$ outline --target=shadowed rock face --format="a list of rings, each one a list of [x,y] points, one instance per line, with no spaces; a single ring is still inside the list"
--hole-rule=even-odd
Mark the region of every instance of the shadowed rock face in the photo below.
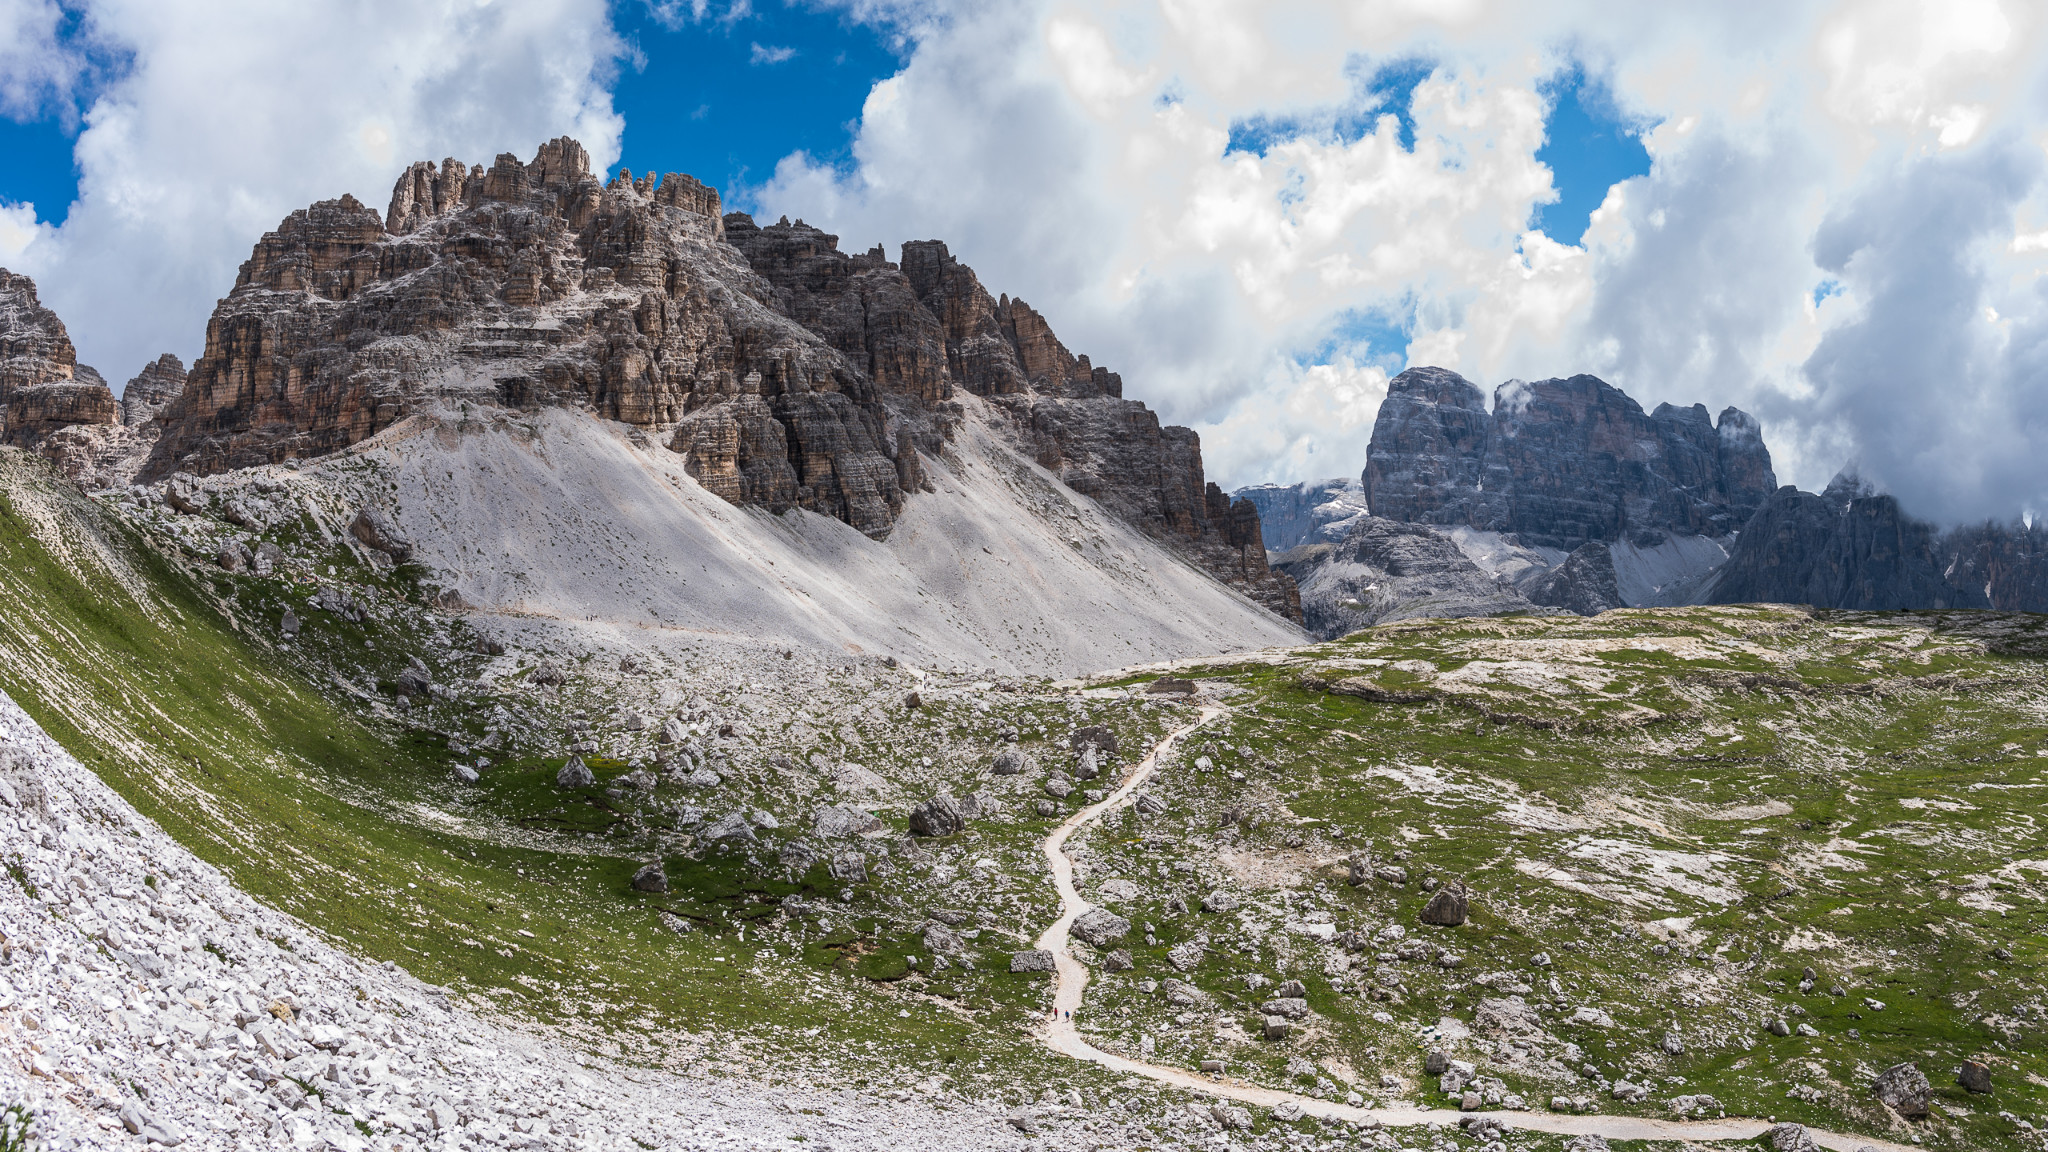
[[[1666,533],[1720,536],[1739,529],[1776,484],[1756,420],[1731,407],[1715,423],[1704,408],[1661,405],[1647,415],[1634,400],[1590,374],[1528,383],[1513,380],[1497,389],[1490,413],[1480,389],[1448,370],[1424,367],[1407,370],[1395,378],[1377,417],[1363,480],[1373,515],[1400,520],[1516,533],[1526,544],[1570,550],[1590,540],[1656,542]]]
[[[1533,604],[1558,607],[1582,616],[1590,616],[1624,606],[1611,549],[1605,542],[1589,541],[1571,552],[1564,561],[1522,590]]]
[[[1415,618],[1449,618],[1531,612],[1532,604],[1518,592],[1483,572],[1451,541],[1431,528],[1367,515],[1352,520],[1343,541],[1311,543],[1280,555],[1275,566],[1297,579],[1307,628],[1320,639],[1330,639],[1376,624]]]
[[[1931,526],[1906,516],[1893,496],[1872,494],[1850,479],[1840,478],[1819,496],[1786,486],[1772,496],[1746,527],[1705,600],[1710,603],[1803,603],[1825,608],[1866,609],[1984,608],[1992,606],[1983,588],[1960,585],[1945,576],[1939,540]]]
[[[598,181],[575,140],[546,143],[529,164],[503,154],[489,167],[417,162],[399,178],[383,215],[346,196],[296,212],[260,240],[208,324],[206,347],[181,394],[158,418],[164,430],[144,474],[205,473],[336,453],[430,405],[461,401],[514,408],[571,407],[649,430],[686,459],[686,469],[708,489],[735,503],[817,511],[879,538],[892,527],[908,494],[929,487],[919,455],[938,456],[961,415],[950,401],[956,385],[999,402],[1016,445],[1072,486],[1291,620],[1300,618],[1291,582],[1267,569],[1254,507],[1235,507],[1204,479],[1197,437],[1122,397],[1119,377],[1064,349],[1041,316],[1020,301],[994,297],[935,240],[907,243],[900,267],[881,253],[842,254],[835,237],[798,222],[760,226],[744,214],[721,215],[717,192],[682,174]]]

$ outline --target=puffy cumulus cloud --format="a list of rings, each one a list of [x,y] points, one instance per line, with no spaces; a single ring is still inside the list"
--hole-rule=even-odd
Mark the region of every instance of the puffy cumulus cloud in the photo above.
[[[77,88],[92,66],[84,41],[63,35],[69,19],[56,0],[0,0],[0,114],[23,119],[36,117],[48,109],[69,109]]]
[[[399,168],[414,159],[452,156],[473,163],[565,133],[579,137],[601,165],[616,159],[622,126],[606,89],[619,48],[603,0],[528,0],[490,4],[468,0],[373,0],[347,5],[282,5],[253,0],[84,0],[84,18],[96,42],[125,57],[125,66],[91,92],[75,154],[81,172],[80,197],[61,228],[32,230],[11,265],[38,278],[44,299],[63,317],[83,358],[116,382],[164,350],[196,356],[213,302],[228,291],[254,240],[297,207],[346,192],[381,210]],[[0,224],[0,243],[17,231]]]
[[[1938,488],[1935,467],[1912,467],[1916,437],[1960,445],[1980,419],[2023,428],[2034,397],[2048,392],[2037,285],[2048,256],[2048,210],[2031,167],[2008,158],[2044,142],[2042,13],[2015,0],[1747,0],[1683,7],[1574,0],[1533,7],[1499,0],[1431,0],[1351,6],[1243,0],[1136,0],[1090,7],[1040,0],[900,18],[915,46],[904,69],[872,91],[844,171],[790,156],[753,200],[844,233],[857,246],[939,235],[992,287],[1029,298],[1071,346],[1124,373],[1128,393],[1203,431],[1211,468],[1229,483],[1355,473],[1364,460],[1355,425],[1336,420],[1384,352],[1341,339],[1348,316],[1395,317],[1411,363],[1443,363],[1481,382],[1594,370],[1646,402],[1740,404],[1762,418],[1785,478],[1816,487],[1851,456],[1931,515],[2040,502],[2025,467],[1960,469]],[[1918,346],[1971,350],[1971,372],[2002,372],[1967,404],[1906,406],[1884,380],[1886,308],[1914,309],[1871,278],[1883,260],[1906,261],[1913,214],[1945,209],[1936,199],[1887,199],[1887,188],[1921,172],[1997,183],[1965,230],[1974,256],[1926,291],[1955,306],[1918,308]],[[1623,114],[1644,125],[1652,171],[1614,186],[1578,245],[1529,230],[1535,207],[1554,198],[1554,174],[1534,158],[1545,137],[1544,80],[1575,64],[1607,84]],[[1428,76],[1408,91],[1380,79],[1419,60]],[[1872,238],[1838,260],[1842,235]]]

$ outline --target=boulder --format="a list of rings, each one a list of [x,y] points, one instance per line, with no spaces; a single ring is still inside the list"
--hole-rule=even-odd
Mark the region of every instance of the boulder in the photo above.
[[[1237,909],[1239,905],[1237,898],[1229,893],[1221,890],[1214,890],[1203,897],[1200,906],[1204,913],[1221,914],[1228,913]]]
[[[778,853],[778,862],[792,872],[801,873],[808,871],[820,858],[819,854],[802,840],[792,840],[783,844]]]
[[[1176,970],[1189,971],[1200,964],[1206,953],[1206,947],[1199,941],[1192,940],[1182,942],[1168,950],[1167,960]]]
[[[991,769],[992,774],[997,776],[1020,775],[1026,771],[1029,761],[1023,752],[1013,745],[1006,745],[997,751],[994,757]]]
[[[1074,921],[1070,929],[1072,936],[1100,948],[1129,933],[1132,926],[1129,920],[1106,909],[1097,907],[1083,914]]]
[[[941,793],[913,809],[908,822],[910,832],[916,836],[937,837],[953,835],[965,830],[969,819],[960,802],[950,795]]]
[[[1262,1034],[1264,1039],[1271,1041],[1279,1041],[1287,1039],[1291,1031],[1291,1023],[1287,1018],[1280,1016],[1266,1016],[1263,1021]]]
[[[558,787],[569,789],[594,787],[596,783],[595,775],[584,763],[580,756],[571,755],[558,773],[556,780]]]
[[[1822,1152],[1821,1148],[1806,1129],[1801,1125],[1794,1123],[1782,1123],[1774,1126],[1765,1134],[1770,1148],[1775,1152]]]
[[[835,854],[829,866],[829,873],[834,879],[843,883],[864,883],[867,879],[865,856],[858,851],[849,850]]]
[[[1133,809],[1141,815],[1156,815],[1164,812],[1167,806],[1164,801],[1147,792],[1140,792],[1133,797]]]
[[[1993,1090],[1991,1071],[1987,1064],[1974,1060],[1967,1060],[1957,1069],[1957,1083],[1967,1091],[1976,1094],[1990,1094]]]
[[[399,693],[408,696],[423,696],[429,694],[433,683],[430,671],[418,657],[412,657],[407,668],[401,671],[396,682]]]
[[[657,734],[656,740],[663,745],[679,743],[685,738],[685,728],[678,718],[670,717],[663,722]]]
[[[1873,1094],[1884,1104],[1902,1117],[1909,1119],[1923,1118],[1928,1114],[1932,1088],[1927,1078],[1913,1062],[1902,1062],[1886,1069],[1877,1076],[1873,1084]]]
[[[1290,1020],[1306,1019],[1310,1010],[1306,999],[1289,997],[1274,997],[1260,1006],[1260,1011],[1270,1017],[1283,1017]]]
[[[547,687],[558,687],[566,683],[566,676],[558,666],[551,662],[543,661],[534,669],[529,678],[530,682],[538,686]]]
[[[1049,973],[1055,970],[1054,954],[1048,950],[1029,950],[1014,953],[1011,957],[1009,970],[1013,973]]]
[[[961,955],[967,951],[966,943],[953,927],[933,919],[925,924],[922,933],[923,944],[926,950],[934,955],[953,956]]]
[[[1102,752],[1114,754],[1118,751],[1118,739],[1114,730],[1106,726],[1097,725],[1077,728],[1069,735],[1069,744],[1070,750],[1078,753],[1083,746],[1092,743]]]
[[[1442,926],[1461,926],[1467,921],[1469,910],[1469,900],[1466,886],[1462,878],[1448,882],[1435,892],[1425,905],[1420,915],[1421,923]]]
[[[653,893],[664,893],[668,891],[668,883],[664,868],[660,860],[645,865],[635,872],[631,882],[633,888],[638,891]]]
[[[283,613],[280,624],[280,633],[287,637],[295,637],[300,633],[302,626],[300,619],[290,608],[286,608]]]
[[[1105,971],[1112,972],[1126,971],[1134,968],[1134,962],[1131,953],[1125,949],[1117,949],[1106,954],[1103,959],[1103,967]]]
[[[1065,800],[1074,790],[1074,782],[1064,774],[1058,773],[1053,773],[1044,782],[1043,789],[1047,796],[1055,800]]]
[[[1306,994],[1305,985],[1299,980],[1291,979],[1282,982],[1274,989],[1274,996],[1289,998],[1305,998]]]
[[[1203,1006],[1209,1002],[1208,996],[1193,985],[1170,977],[1161,984],[1161,993],[1168,1002],[1180,1007],[1189,1008]]]
[[[823,839],[834,839],[865,835],[880,831],[886,826],[876,817],[867,811],[844,805],[821,807],[814,816],[813,833]]]
[[[414,548],[412,542],[402,534],[391,520],[375,507],[366,505],[360,509],[349,525],[350,533],[367,546],[387,554],[395,563],[405,563],[412,558]]]

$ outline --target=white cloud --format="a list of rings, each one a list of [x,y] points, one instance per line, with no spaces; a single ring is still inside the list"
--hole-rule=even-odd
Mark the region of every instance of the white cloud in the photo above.
[[[412,160],[450,157],[486,165],[501,150],[524,155],[553,135],[575,134],[602,165],[616,159],[621,126],[605,86],[619,49],[603,0],[539,0],[493,4],[383,0],[346,6],[278,5],[252,0],[88,0],[85,16],[101,41],[132,56],[128,68],[96,92],[76,146],[81,196],[62,227],[36,236],[18,258],[19,270],[37,277],[44,300],[63,316],[83,359],[117,382],[166,349],[194,358],[214,301],[228,291],[254,240],[297,207],[348,192],[381,211],[399,168]]]
[[[750,63],[754,65],[772,65],[786,62],[794,58],[798,53],[794,47],[784,46],[764,46],[757,42],[751,43]]]
[[[88,57],[78,44],[68,42],[59,34],[67,19],[64,10],[55,0],[0,0],[0,114],[27,120],[49,111],[68,112],[77,88],[89,69]]]
[[[1845,350],[1883,345],[1868,318],[1889,297],[1854,259],[1836,271],[1843,292],[1815,306],[1823,223],[1940,156],[1967,164],[2048,127],[2029,99],[2044,83],[2041,12],[2002,0],[1750,0],[1689,9],[1583,0],[1536,6],[1496,0],[1347,6],[1243,0],[1137,0],[1105,7],[1040,0],[1030,5],[970,8],[919,26],[909,64],[870,95],[847,174],[788,158],[757,200],[840,232],[854,246],[939,235],[991,286],[1029,298],[1072,347],[1123,373],[1128,393],[1203,431],[1210,467],[1227,482],[1356,473],[1364,453],[1313,395],[1358,396],[1356,352],[1329,337],[1359,313],[1411,315],[1410,361],[1446,363],[1480,382],[1598,370],[1645,402],[1740,404],[1764,420],[1784,478],[1817,487],[1852,454],[1932,515],[2033,500],[2042,466],[2019,454],[2004,468],[1961,469],[1944,495],[1927,460],[1909,468],[1914,433],[1954,447],[1976,420],[2013,421],[2048,387],[2048,350],[2032,361],[2042,263],[2034,237],[2048,221],[2048,194],[2008,188],[1971,244],[2000,251],[1939,288],[1971,297],[1919,330],[2004,373],[1967,406],[1900,406]],[[1537,87],[1568,52],[1610,82],[1623,110],[1648,122],[1653,171],[1614,189],[1577,247],[1525,231],[1534,205],[1552,198],[1551,173],[1534,161],[1544,114]],[[1253,155],[1224,152],[1231,124],[1252,117],[1329,124],[1331,108],[1356,105],[1358,68],[1418,56],[1438,67],[1414,95],[1415,149],[1402,149],[1390,118],[1351,142],[1315,131]],[[1880,216],[1900,228],[1942,206],[1931,198]],[[1979,306],[1995,304],[2003,321],[1985,324]]]
[[[49,225],[39,223],[34,204],[17,204],[0,202],[0,266],[14,268],[23,267],[22,259],[32,245],[44,240],[52,230]]]

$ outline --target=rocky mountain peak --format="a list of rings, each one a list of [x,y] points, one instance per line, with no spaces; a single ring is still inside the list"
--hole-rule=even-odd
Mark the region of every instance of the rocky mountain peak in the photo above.
[[[153,426],[156,417],[183,391],[187,370],[181,359],[173,353],[165,352],[127,382],[121,395],[122,422],[130,427]]]
[[[1756,420],[1731,407],[1716,425],[1703,406],[1662,405],[1648,414],[1632,398],[1593,375],[1505,383],[1496,389],[1490,413],[1477,386],[1445,369],[1420,366],[1397,375],[1376,421],[1363,480],[1373,514],[1397,520],[1515,533],[1524,543],[1569,551],[1588,541],[1636,540],[1653,544],[1665,534],[1724,536],[1740,528],[1776,484]]]
[[[734,503],[816,511],[876,537],[887,535],[960,419],[953,387],[1000,402],[1015,447],[1121,517],[1293,619],[1292,583],[1268,570],[1251,504],[1240,510],[1203,478],[1198,439],[1123,398],[1120,377],[1065,348],[1041,313],[1007,296],[997,300],[937,240],[905,243],[900,266],[881,250],[841,253],[837,237],[797,220],[761,226],[745,213],[722,214],[717,191],[683,174],[594,176],[584,148],[566,137],[541,145],[530,162],[504,153],[487,168],[452,159],[409,165],[382,216],[346,195],[294,212],[260,240],[208,324],[206,348],[170,408],[145,474],[207,473],[334,453],[429,407],[465,403],[515,409],[572,408],[631,426],[677,453],[702,486]]]

